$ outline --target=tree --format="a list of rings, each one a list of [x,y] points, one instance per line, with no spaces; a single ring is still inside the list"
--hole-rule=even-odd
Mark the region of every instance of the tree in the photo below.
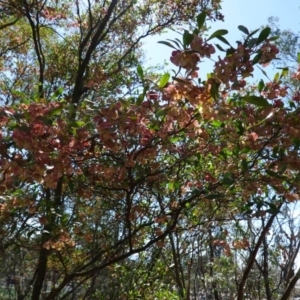
[[[299,36],[299,32],[294,32],[291,30],[286,30],[280,29],[277,18],[271,17],[269,20],[269,25],[272,29],[273,34],[278,36],[278,38],[275,42],[277,46],[280,50],[280,54],[278,57],[279,60],[275,61],[274,62],[277,67],[285,68],[285,69],[288,74],[284,80],[284,84],[289,87],[289,92],[291,96],[295,101],[299,101],[300,97],[299,90],[299,69],[300,57],[299,55],[300,51]]]
[[[2,4],[1,11],[8,16],[1,27],[3,31],[1,39],[8,42],[3,51],[3,105],[0,112],[1,136],[1,224],[3,229],[2,248],[5,253],[17,246],[31,263],[26,270],[28,282],[18,299],[71,299],[75,297],[86,299],[105,297],[104,291],[110,292],[111,299],[131,299],[150,296],[142,293],[140,285],[148,283],[154,287],[164,286],[161,296],[174,296],[176,291],[163,282],[164,274],[176,284],[179,299],[190,297],[192,267],[185,269],[183,262],[189,262],[188,254],[181,260],[180,238],[189,239],[186,232],[206,228],[208,256],[212,265],[222,250],[226,255],[231,256],[230,235],[219,233],[223,222],[235,220],[240,216],[266,213],[268,219],[255,244],[244,269],[236,278],[237,299],[243,299],[246,282],[253,268],[257,254],[273,222],[285,202],[298,200],[299,165],[298,110],[293,100],[288,108],[279,105],[282,98],[286,96],[286,88],[279,83],[285,72],[272,82],[266,83],[261,81],[255,89],[246,85],[245,78],[250,77],[256,64],[267,64],[279,53],[270,36],[270,28],[252,32],[242,26],[238,27],[247,36],[234,47],[224,37],[226,30],[219,30],[206,39],[202,38],[206,20],[213,17],[213,11],[218,8],[219,1],[214,2],[199,14],[199,7],[188,3],[182,7],[163,7],[156,3],[113,3],[103,3],[11,2]],[[185,29],[182,40],[163,42],[174,49],[170,60],[180,69],[171,82],[169,73],[158,78],[148,74],[139,63],[138,45],[143,36],[164,28],[181,23],[182,19],[192,19],[193,33]],[[207,80],[198,80],[198,63],[214,54],[216,46],[222,53]],[[155,274],[164,264],[164,253],[172,253],[175,269],[168,265],[156,279]],[[218,281],[213,278],[216,270],[210,266],[209,271],[213,281],[208,287],[214,294],[214,299],[219,299]],[[130,280],[120,283],[118,291],[111,289],[115,277],[121,275]],[[249,244],[245,238],[232,243],[233,248],[244,248]],[[25,30],[21,40],[15,41],[13,33],[20,26]],[[132,24],[129,17],[133,13],[141,17],[138,24]],[[227,47],[211,44],[212,39],[221,40]],[[139,268],[138,277],[129,272],[130,268]],[[157,24],[151,23],[155,13]],[[78,19],[74,26],[74,13]],[[191,243],[184,250],[189,251]]]
[[[105,109],[122,97],[133,94],[137,81],[135,69],[141,57],[140,44],[141,39],[153,33],[159,32],[168,26],[178,26],[200,11],[207,10],[213,18],[219,7],[218,1],[187,2],[170,7],[161,2],[154,1],[145,3],[93,2],[40,1],[22,2],[2,1],[1,6],[1,62],[2,70],[1,75],[2,103],[6,106],[1,120],[6,123],[6,108],[29,111],[33,108],[33,114],[42,109],[40,117],[49,118],[46,122],[49,129],[52,125],[65,134],[65,143],[69,138],[68,134],[75,135],[91,115],[86,114],[87,105],[94,103],[93,111],[97,106]],[[111,234],[112,227],[104,224],[113,218],[110,209],[114,209],[114,205],[108,203],[107,212],[98,220],[91,210],[91,206],[98,200],[89,196],[90,202],[80,208],[73,200],[78,197],[77,190],[92,186],[83,178],[88,178],[90,162],[86,162],[84,174],[69,173],[71,180],[66,180],[64,166],[46,183],[37,178],[43,173],[42,169],[47,168],[46,172],[51,173],[51,160],[56,159],[62,163],[66,158],[60,157],[57,147],[61,140],[48,138],[43,148],[39,143],[40,137],[36,136],[36,149],[29,150],[11,140],[11,135],[16,124],[24,128],[22,111],[15,124],[1,135],[1,152],[4,156],[1,164],[4,170],[6,161],[22,168],[21,164],[35,165],[35,153],[44,151],[50,155],[46,161],[40,162],[41,170],[32,170],[26,175],[17,175],[13,178],[4,171],[1,180],[1,189],[4,194],[3,205],[9,204],[8,198],[13,202],[18,198],[22,203],[14,212],[3,215],[3,249],[7,251],[18,242],[18,247],[28,247],[35,250],[40,260],[30,276],[33,284],[32,299],[39,298],[47,273],[47,267],[50,263],[49,236],[53,236],[56,243],[51,245],[51,249],[61,249],[61,244],[54,236],[61,236],[71,247],[74,243],[69,237],[70,232],[63,233],[66,226],[85,236],[78,243],[74,258],[80,254],[80,243],[85,247],[98,227],[102,228],[102,235]],[[74,225],[82,208],[87,210],[84,227],[79,229]],[[97,135],[86,137],[85,147],[89,143],[88,153],[94,153]],[[122,228],[122,224],[114,227],[115,235],[111,240],[118,239]],[[70,167],[79,170],[76,161],[69,157]],[[50,273],[57,268],[57,262],[51,261]],[[37,118],[35,128],[43,126]],[[48,153],[50,143],[54,148],[52,154]],[[131,19],[132,14],[140,17],[135,20]],[[97,239],[94,239],[95,244],[90,248],[97,247]],[[70,118],[71,122],[66,122],[63,117]],[[49,109],[50,116],[44,113]],[[77,114],[81,111],[83,119]],[[22,34],[16,36],[16,31]]]

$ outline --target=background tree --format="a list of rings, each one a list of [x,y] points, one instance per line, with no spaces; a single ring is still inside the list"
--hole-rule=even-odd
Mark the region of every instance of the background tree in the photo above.
[[[279,19],[272,16],[269,20],[269,25],[272,29],[273,34],[278,36],[278,38],[275,42],[279,49],[280,49],[279,60],[275,61],[274,62],[277,67],[282,67],[289,68],[289,76],[285,77],[284,82],[289,88],[289,92],[292,97],[295,101],[299,101],[299,69],[300,57],[299,55],[300,51],[299,32],[295,32],[289,29],[281,29],[279,25]]]
[[[287,74],[284,70],[270,82],[260,81],[257,87],[247,86],[245,79],[251,75],[256,64],[266,64],[279,54],[268,28],[251,32],[243,26],[238,27],[247,36],[233,47],[225,38],[226,30],[216,31],[206,39],[202,37],[206,21],[219,6],[218,2],[202,3],[206,8],[188,3],[178,7],[161,7],[160,3],[113,3],[58,3],[46,2],[3,3],[2,8],[7,16],[2,26],[3,41],[13,39],[8,30],[16,31],[21,23],[25,31],[21,42],[16,45],[8,43],[3,61],[3,106],[0,113],[1,137],[1,201],[2,248],[5,254],[13,249],[20,250],[23,260],[32,262],[26,269],[27,282],[18,299],[91,299],[96,298],[125,299],[164,297],[188,299],[203,288],[207,296],[219,299],[227,293],[241,300],[251,285],[252,275],[257,272],[260,251],[268,241],[267,236],[285,203],[299,200],[299,112],[293,100],[288,107],[281,104],[288,91],[279,81]],[[169,73],[158,78],[147,73],[139,63],[138,45],[143,36],[172,25],[176,26],[193,17],[193,32],[185,30],[181,40],[162,42],[174,48],[170,60],[180,69],[171,82]],[[215,53],[215,47],[222,51],[206,81],[198,80],[198,64]],[[230,264],[234,266],[234,291],[228,291],[220,275]],[[251,236],[251,219],[263,217],[258,236]],[[286,299],[297,281],[299,270],[289,281],[281,299]],[[244,259],[242,266],[232,255],[236,248]],[[141,23],[132,24],[131,14],[137,14]],[[240,222],[249,220],[246,229],[241,230]],[[236,224],[237,230],[222,230]],[[213,40],[219,39],[223,44],[212,45]]]

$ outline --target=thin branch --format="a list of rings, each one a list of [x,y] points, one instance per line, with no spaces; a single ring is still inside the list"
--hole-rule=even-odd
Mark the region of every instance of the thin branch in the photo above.
[[[263,241],[269,230],[272,225],[275,218],[280,211],[281,206],[282,208],[283,202],[281,202],[278,207],[278,209],[277,213],[272,215],[268,221],[265,227],[261,233],[259,238],[256,244],[254,249],[249,258],[248,263],[244,272],[241,280],[239,286],[236,300],[243,300],[244,296],[244,288],[249,275],[255,262],[255,259],[259,249]],[[300,272],[299,275],[300,277]]]

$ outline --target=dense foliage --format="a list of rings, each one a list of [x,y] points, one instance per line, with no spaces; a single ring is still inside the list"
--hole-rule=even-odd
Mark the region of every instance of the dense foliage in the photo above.
[[[204,38],[208,20],[222,19],[219,1],[176,1],[171,5],[166,1],[113,2],[89,1],[2,1],[0,5],[1,74],[0,145],[0,181],[1,267],[9,290],[13,282],[18,299],[192,299],[201,294],[214,299],[244,299],[245,292],[258,299],[288,299],[300,275],[293,267],[300,246],[295,240],[298,228],[291,215],[289,203],[299,199],[299,100],[288,97],[288,90],[281,82],[287,74],[285,67],[269,82],[260,81],[256,86],[245,81],[251,76],[255,66],[263,67],[276,58],[279,52],[269,27],[251,32],[243,26],[238,27],[245,37],[233,46],[224,38],[228,30],[221,29]],[[170,61],[179,69],[171,79],[170,73],[158,74],[142,67],[141,39],[171,26],[176,27],[189,24],[190,29],[183,32],[182,39],[160,42],[172,48]],[[215,58],[214,69],[207,76],[201,73],[201,62]]]

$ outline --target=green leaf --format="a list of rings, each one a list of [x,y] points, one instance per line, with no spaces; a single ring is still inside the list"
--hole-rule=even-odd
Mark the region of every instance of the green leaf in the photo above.
[[[230,43],[222,36],[217,36],[215,37],[224,43],[231,47]]]
[[[223,49],[219,44],[215,44],[216,47],[221,51],[225,52],[227,51]]]
[[[211,87],[210,94],[213,99],[216,100],[219,98],[219,92],[218,94],[220,84],[215,82],[213,82]]]
[[[199,30],[201,30],[205,22],[206,17],[206,13],[204,12],[200,13],[197,17],[197,22]]]
[[[286,77],[287,76],[289,72],[289,68],[287,67],[283,68],[282,67],[282,71],[280,75],[280,80],[282,77]]]
[[[269,37],[269,41],[275,41],[279,39],[279,36],[274,36],[270,38]]]
[[[241,98],[245,101],[249,103],[253,104],[257,106],[265,107],[269,106],[269,104],[267,100],[263,97],[251,96],[244,96],[246,97]]]
[[[252,150],[248,147],[246,147],[241,150],[241,154],[246,154],[250,152]]]
[[[139,95],[137,99],[136,104],[138,106],[140,106],[144,99],[145,95],[144,93],[143,93]]]
[[[71,128],[80,128],[84,126],[85,124],[85,122],[81,121],[76,121],[71,124]]]
[[[14,196],[19,196],[24,194],[24,191],[20,189],[18,189],[11,194]]]
[[[158,43],[163,44],[177,50],[171,43],[164,41],[158,41]]]
[[[222,151],[225,155],[226,153],[226,157],[230,157],[234,154],[233,153],[230,149],[226,148],[223,148]]]
[[[66,226],[69,220],[69,218],[67,214],[63,214],[61,217],[61,222],[62,226]]]
[[[227,160],[227,155],[225,151],[224,153],[223,149],[220,153],[220,156],[223,157],[224,160]]]
[[[52,110],[50,114],[50,116],[59,115],[61,114],[63,107],[61,106],[62,107],[58,107]]]
[[[138,76],[142,79],[140,80],[144,80],[144,73],[141,65],[138,65],[137,70]]]
[[[263,69],[259,67],[259,68],[264,75],[270,80],[267,74]]]
[[[191,206],[191,205],[188,201],[186,204],[185,202],[185,206],[188,210]]]
[[[202,192],[200,189],[196,188],[191,192],[192,197],[193,196],[199,196],[203,193]]]
[[[179,189],[181,185],[179,181],[175,181],[174,183],[174,187],[175,189]]]
[[[250,208],[254,205],[250,203],[248,204],[247,204],[241,208],[241,211],[246,214],[249,214],[253,212],[254,211]]]
[[[169,139],[171,143],[176,143],[182,139],[179,137],[172,137]]]
[[[243,159],[241,163],[241,165],[242,173],[246,173],[248,170],[248,164],[246,159]]]
[[[183,46],[182,42],[180,42],[182,41],[177,38],[174,39],[179,43],[179,44]]]
[[[251,38],[253,39],[249,39],[249,41],[247,43],[248,47],[251,48],[255,46],[257,42],[257,38]]]
[[[51,99],[54,99],[62,95],[64,90],[64,88],[63,87],[59,87],[53,94],[51,97]]]
[[[237,120],[235,126],[236,126],[236,130],[239,135],[243,135],[245,130],[241,121],[239,120]]]
[[[147,84],[145,87],[144,85],[143,93],[139,95],[138,100],[137,98],[136,105],[138,106],[142,103],[149,88],[149,87]]]
[[[247,35],[249,35],[249,30],[244,26],[243,25],[239,25],[238,28],[238,29]]]
[[[277,214],[279,211],[278,207],[273,203],[268,202],[264,202],[268,205],[269,205],[269,209],[268,212],[272,214]]]
[[[193,30],[193,34],[198,35],[200,32],[198,28],[196,28]]]
[[[166,39],[174,43],[179,49],[182,48],[182,44],[180,41],[180,43],[177,41],[169,39]]]
[[[265,86],[264,82],[262,79],[259,81],[258,88],[259,92],[261,92]]]
[[[206,40],[208,41],[212,39],[213,38],[222,36],[228,34],[228,30],[222,29],[216,31]]]
[[[168,190],[173,191],[174,189],[174,182],[169,182],[168,185]]]
[[[277,72],[274,76],[273,81],[276,82],[278,81],[280,76],[279,72]]]
[[[263,51],[259,50],[257,54],[253,59],[252,61],[252,65],[254,65],[259,62],[259,61],[261,58],[263,54]]]
[[[296,137],[294,137],[293,139],[292,137],[292,142],[294,146],[295,150],[299,150],[300,146],[300,139]]]
[[[167,111],[166,109],[161,109],[163,110],[158,110],[156,114],[157,117],[164,117],[166,115]]]
[[[297,62],[300,63],[300,52],[298,52],[297,55]]]
[[[272,150],[272,156],[273,158],[277,158],[278,153],[279,149],[279,146],[274,146]]]
[[[230,47],[232,48],[228,49],[227,48],[226,55],[227,56],[229,56],[233,54],[233,52],[234,54],[236,50],[231,46]]]
[[[225,126],[224,125],[224,123],[218,120],[213,120],[211,123],[213,126],[217,128]]]
[[[168,82],[170,78],[170,74],[169,73],[165,73],[161,78],[158,85],[159,88],[164,88]]]
[[[292,101],[287,102],[289,103],[290,108],[295,109],[296,107],[295,103],[296,102]]]
[[[258,45],[267,39],[271,32],[271,31],[270,27],[267,27],[263,29],[260,33],[257,40],[256,45]]]
[[[85,122],[81,121],[77,121],[74,123],[75,127],[79,128],[85,126]]]
[[[257,29],[255,30],[249,34],[249,38],[250,37],[257,33],[260,29]]]
[[[183,45],[186,46],[190,45],[194,38],[194,35],[190,33],[186,30],[185,29],[183,36]]]
[[[234,183],[234,178],[233,174],[229,173],[225,173],[223,176],[222,183],[226,185],[230,185]]]
[[[286,171],[288,166],[286,165],[288,164],[280,164],[278,169],[278,173],[282,174]]]

